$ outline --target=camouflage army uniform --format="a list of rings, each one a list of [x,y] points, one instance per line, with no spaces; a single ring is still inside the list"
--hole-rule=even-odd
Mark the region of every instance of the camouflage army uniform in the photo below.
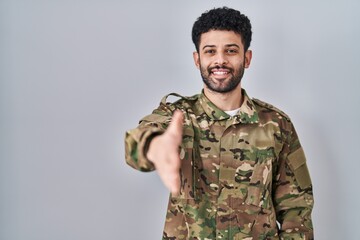
[[[126,132],[126,160],[129,165],[142,171],[154,170],[153,164],[147,160],[146,153],[149,141],[152,137],[162,133],[167,128],[174,110],[179,108],[184,114],[184,124],[182,144],[180,148],[181,168],[181,193],[179,197],[170,197],[168,207],[165,226],[162,239],[174,240],[181,239],[242,239],[246,240],[273,239],[313,239],[311,213],[313,206],[312,186],[307,168],[303,151],[294,128],[288,116],[273,106],[255,99],[250,99],[243,89],[244,101],[237,115],[231,117],[211,103],[203,93],[192,97],[183,97],[175,103],[166,103],[166,97],[164,97],[159,107],[141,120],[138,128]]]

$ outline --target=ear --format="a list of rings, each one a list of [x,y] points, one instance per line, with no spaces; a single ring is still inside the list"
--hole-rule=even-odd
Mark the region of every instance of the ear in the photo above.
[[[200,68],[200,60],[199,53],[196,51],[193,52],[193,57],[195,65],[199,70]]]
[[[251,62],[252,56],[252,52],[251,50],[247,50],[245,53],[245,61],[244,66],[245,68],[249,68]]]

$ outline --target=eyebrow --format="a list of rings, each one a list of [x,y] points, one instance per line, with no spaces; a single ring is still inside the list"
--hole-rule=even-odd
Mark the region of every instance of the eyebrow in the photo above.
[[[208,47],[217,47],[214,45],[206,45],[201,49],[204,49]]]
[[[239,45],[238,45],[234,43],[230,44],[227,44],[224,46],[229,47],[235,47],[240,48]],[[216,47],[216,45],[206,45],[201,49],[204,49],[208,47]]]
[[[235,47],[240,48],[239,45],[238,45],[234,43],[235,44],[230,44],[224,45],[227,47]]]

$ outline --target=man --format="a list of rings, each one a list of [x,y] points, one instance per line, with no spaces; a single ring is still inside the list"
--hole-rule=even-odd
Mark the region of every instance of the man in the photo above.
[[[273,106],[256,99],[251,99],[241,87],[241,80],[245,69],[250,66],[252,53],[249,49],[252,34],[250,20],[238,11],[224,7],[211,10],[202,14],[193,25],[192,36],[196,49],[193,55],[196,66],[200,71],[204,84],[201,94],[190,97],[182,97],[174,103],[167,103],[165,96],[159,106],[152,114],[143,118],[137,128],[126,133],[126,160],[129,165],[142,171],[156,170],[163,182],[171,191],[164,230],[163,239],[307,239],[313,239],[313,230],[311,216],[313,205],[312,187],[303,151],[294,128],[288,116]]]

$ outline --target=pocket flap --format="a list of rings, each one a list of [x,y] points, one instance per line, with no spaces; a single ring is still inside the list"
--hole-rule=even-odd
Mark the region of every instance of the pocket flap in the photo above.
[[[294,170],[298,169],[300,166],[306,163],[306,160],[304,152],[302,148],[301,147],[292,153],[288,155],[289,162],[293,169]]]
[[[305,189],[311,186],[311,181],[309,172],[306,164],[306,160],[304,152],[302,148],[299,148],[288,156],[289,164],[292,169],[296,179],[301,189]]]

